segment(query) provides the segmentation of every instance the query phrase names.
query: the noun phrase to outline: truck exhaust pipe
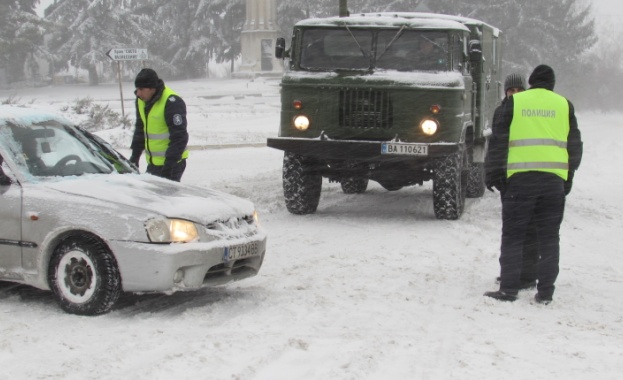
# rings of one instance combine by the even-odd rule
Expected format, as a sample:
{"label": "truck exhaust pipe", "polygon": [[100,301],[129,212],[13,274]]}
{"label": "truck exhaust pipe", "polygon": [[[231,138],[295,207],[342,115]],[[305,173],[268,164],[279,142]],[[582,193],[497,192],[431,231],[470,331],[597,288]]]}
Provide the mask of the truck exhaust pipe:
{"label": "truck exhaust pipe", "polygon": [[348,17],[349,15],[348,7],[347,4],[347,0],[340,0],[339,3],[339,17]]}

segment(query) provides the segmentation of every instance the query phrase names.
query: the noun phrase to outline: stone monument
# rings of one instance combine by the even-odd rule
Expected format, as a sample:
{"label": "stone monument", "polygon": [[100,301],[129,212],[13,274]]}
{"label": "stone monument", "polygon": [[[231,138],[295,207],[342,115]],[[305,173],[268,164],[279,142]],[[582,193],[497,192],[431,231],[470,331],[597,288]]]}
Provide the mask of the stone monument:
{"label": "stone monument", "polygon": [[282,62],[274,57],[275,43],[278,33],[275,21],[276,17],[276,0],[246,0],[246,19],[241,36],[241,50],[242,62],[237,74],[240,76],[253,76],[273,73],[280,75],[283,69]]}

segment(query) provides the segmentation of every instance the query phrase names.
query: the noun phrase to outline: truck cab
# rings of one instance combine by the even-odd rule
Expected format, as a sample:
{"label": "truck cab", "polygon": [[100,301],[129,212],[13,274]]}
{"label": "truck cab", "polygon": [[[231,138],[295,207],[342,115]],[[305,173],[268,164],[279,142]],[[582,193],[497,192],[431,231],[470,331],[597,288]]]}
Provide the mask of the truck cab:
{"label": "truck cab", "polygon": [[344,193],[364,193],[371,179],[389,191],[433,180],[433,204],[436,217],[440,219],[458,219],[463,211],[466,197],[481,197],[484,192],[484,157],[494,109],[498,102],[501,88],[500,73],[501,58],[500,31],[480,21],[461,17],[424,13],[376,13],[342,17],[317,18],[300,21],[294,27],[290,48],[285,50],[285,39],[277,39],[276,57],[285,59],[286,71],[281,80],[281,117],[278,137],[268,138],[267,145],[284,151],[283,184],[286,206],[292,214],[307,214],[315,212],[318,206],[323,178],[340,183]]}

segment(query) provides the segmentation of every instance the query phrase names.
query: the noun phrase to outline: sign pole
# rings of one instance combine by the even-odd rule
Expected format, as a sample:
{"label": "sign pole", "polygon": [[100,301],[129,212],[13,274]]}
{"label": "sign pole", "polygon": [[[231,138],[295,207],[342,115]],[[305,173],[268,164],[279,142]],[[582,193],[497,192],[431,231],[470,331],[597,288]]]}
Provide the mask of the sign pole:
{"label": "sign pole", "polygon": [[148,58],[148,54],[147,49],[139,48],[113,48],[106,52],[106,55],[111,59],[117,62],[117,73],[119,85],[121,100],[122,117],[125,119],[124,101],[123,96],[122,84],[121,61],[134,61],[141,60],[144,68],[144,63]]}
{"label": "sign pole", "polygon": [[[121,61],[117,61],[117,75],[118,77],[120,94],[121,102],[122,118],[125,119],[124,102],[122,86],[122,82],[121,65]],[[125,124],[124,127],[125,129]]]}

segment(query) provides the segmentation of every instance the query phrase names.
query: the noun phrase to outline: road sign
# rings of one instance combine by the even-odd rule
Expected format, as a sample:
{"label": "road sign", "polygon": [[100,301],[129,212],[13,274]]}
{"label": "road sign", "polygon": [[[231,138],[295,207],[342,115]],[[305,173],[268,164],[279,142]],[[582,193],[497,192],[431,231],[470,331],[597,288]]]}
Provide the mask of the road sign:
{"label": "road sign", "polygon": [[147,60],[148,56],[147,49],[127,48],[114,48],[109,50],[106,55],[110,58],[117,61],[138,60]]}

